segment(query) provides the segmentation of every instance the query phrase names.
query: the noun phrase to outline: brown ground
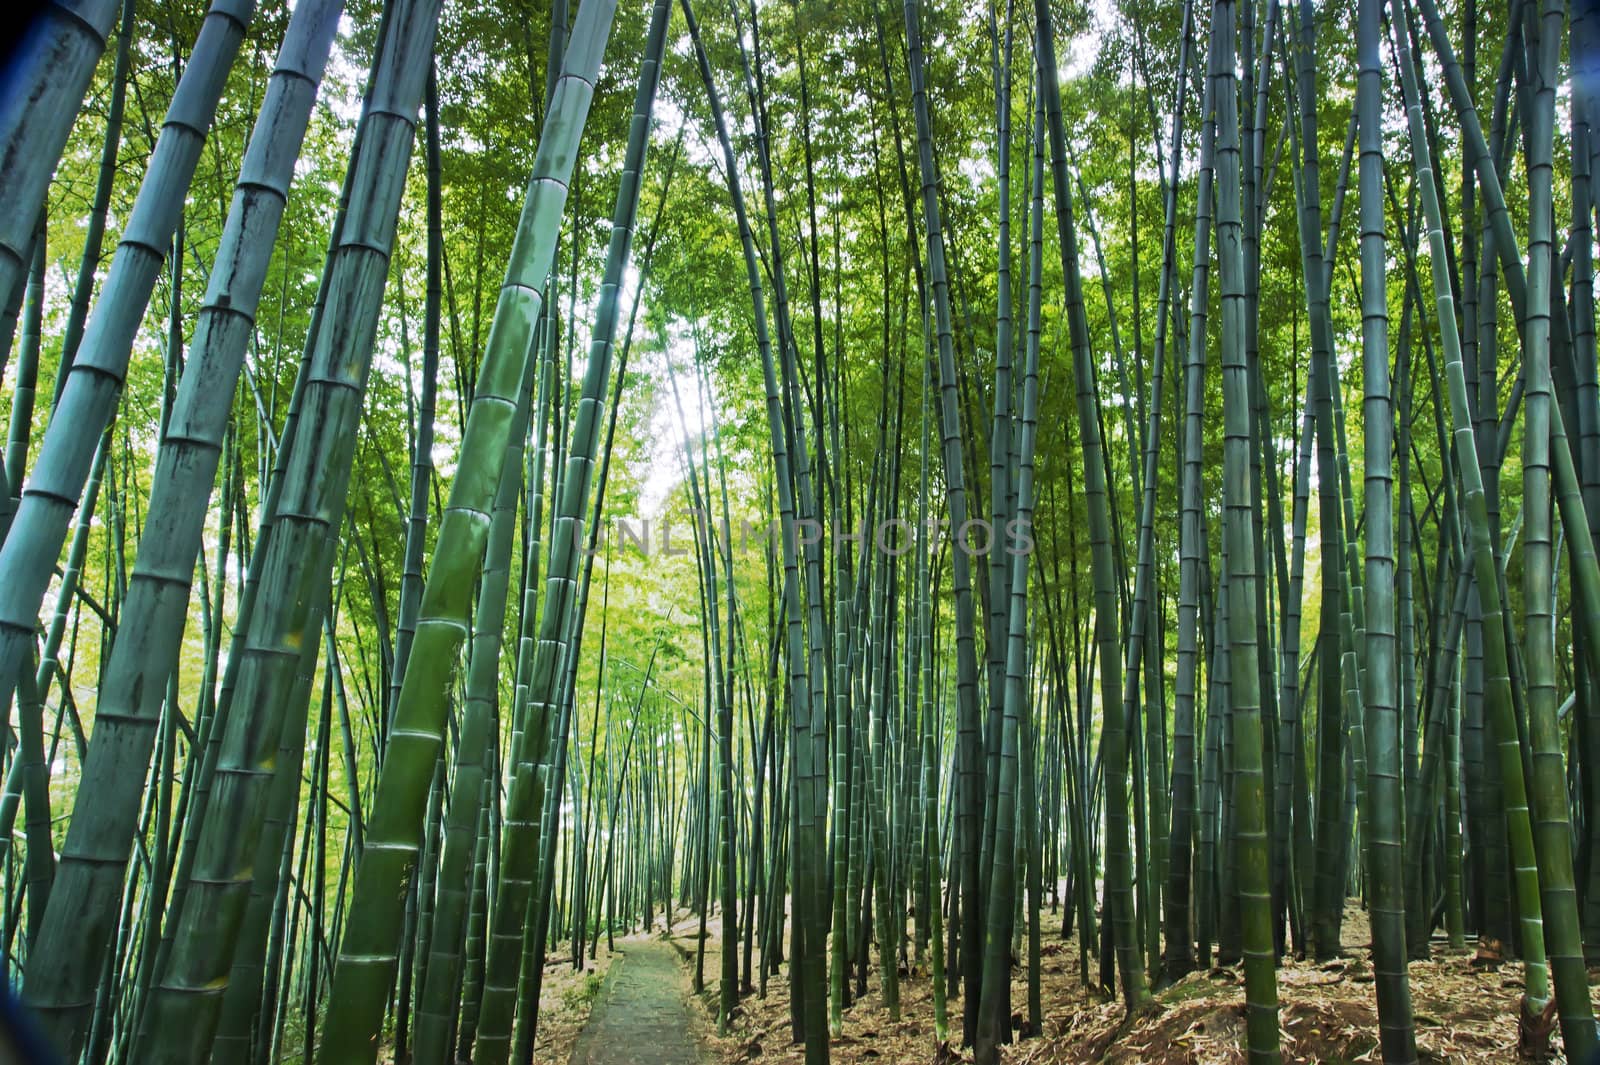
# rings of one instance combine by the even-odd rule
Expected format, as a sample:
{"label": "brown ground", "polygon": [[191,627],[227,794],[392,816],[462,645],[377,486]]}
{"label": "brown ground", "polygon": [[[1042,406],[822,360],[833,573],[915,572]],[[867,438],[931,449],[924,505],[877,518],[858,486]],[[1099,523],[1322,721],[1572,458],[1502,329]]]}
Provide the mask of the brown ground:
{"label": "brown ground", "polygon": [[547,961],[541,987],[539,1021],[533,1058],[535,1062],[551,1065],[565,1065],[571,1055],[574,1043],[587,1021],[602,986],[604,977],[614,957],[620,956],[620,942],[618,955],[609,954],[603,936],[597,947],[595,960],[584,959],[584,970],[573,969],[569,944],[551,950],[556,956]]}
{"label": "brown ground", "polygon": [[[1061,941],[1047,932],[1041,954],[1044,1036],[1005,1047],[1002,1058],[1010,1065],[1085,1065],[1096,1062],[1161,1065],[1230,1065],[1243,1062],[1244,1003],[1242,971],[1237,965],[1194,973],[1157,993],[1155,1008],[1128,1025],[1121,1004],[1080,986],[1076,939]],[[1493,970],[1473,966],[1473,950],[1451,950],[1436,940],[1430,959],[1410,965],[1410,982],[1420,1061],[1468,1064],[1517,1061],[1517,1025],[1522,965],[1510,961]],[[1364,913],[1352,905],[1344,924],[1347,956],[1333,963],[1287,960],[1278,973],[1284,1061],[1328,1063],[1378,1061],[1376,1005],[1366,945],[1369,935]],[[880,1004],[876,969],[871,973],[869,994],[844,1013],[843,1033],[830,1047],[835,1063],[929,1063],[947,1065],[970,1060],[970,1053],[936,1045],[929,973],[925,967],[901,978],[901,1020],[891,1022]],[[802,1060],[801,1047],[790,1043],[786,973],[770,980],[767,1000],[745,996],[727,1038],[708,1037],[707,1044],[725,1065]],[[699,1000],[708,1017],[707,1031],[715,1031],[716,934],[707,941],[708,990]],[[674,941],[692,964],[697,924],[686,920],[673,927]],[[1026,1012],[1026,973],[1019,967],[1013,973],[1013,1010]],[[961,1001],[950,998],[950,1029],[959,1038]]]}

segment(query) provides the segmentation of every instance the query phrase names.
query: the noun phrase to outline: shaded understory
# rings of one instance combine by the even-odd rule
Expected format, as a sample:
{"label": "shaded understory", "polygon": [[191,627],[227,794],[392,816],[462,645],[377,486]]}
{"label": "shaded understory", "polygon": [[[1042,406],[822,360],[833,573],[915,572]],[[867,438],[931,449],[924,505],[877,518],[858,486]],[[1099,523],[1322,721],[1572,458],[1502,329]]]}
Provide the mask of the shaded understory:
{"label": "shaded understory", "polygon": [[[1147,1065],[1232,1065],[1245,1062],[1245,1012],[1242,969],[1237,964],[1195,972],[1155,994],[1156,1006],[1129,1025],[1122,1003],[1079,984],[1077,937],[1062,940],[1048,935],[1040,951],[1044,1037],[1022,1040],[1003,1050],[1004,1061],[1034,1065],[1088,1065],[1099,1062]],[[1453,950],[1435,939],[1429,959],[1412,963],[1409,971],[1420,1061],[1463,1064],[1517,1062],[1517,1017],[1523,974],[1520,962],[1483,966],[1472,949]],[[1343,923],[1345,956],[1332,962],[1286,959],[1277,974],[1281,995],[1280,1034],[1285,1062],[1332,1063],[1379,1060],[1367,915],[1352,902]],[[837,1063],[934,1062],[945,1065],[971,1060],[970,1049],[936,1045],[930,982],[926,965],[901,975],[901,1020],[892,1023],[880,1004],[876,966],[869,970],[869,992],[845,1012],[843,1034],[831,1041],[831,1059]],[[802,1046],[790,1043],[787,971],[769,980],[767,998],[744,997],[728,1038],[706,1038],[722,1065],[803,1059]],[[696,925],[688,921],[675,927],[675,943],[692,968]],[[1026,971],[1019,965],[1012,972],[1012,1009],[1026,1011]],[[716,1001],[714,981],[698,1001],[707,1012],[706,1030],[713,1030]],[[707,973],[716,973],[717,940],[707,941]],[[959,1033],[959,999],[950,998],[953,1035]]]}

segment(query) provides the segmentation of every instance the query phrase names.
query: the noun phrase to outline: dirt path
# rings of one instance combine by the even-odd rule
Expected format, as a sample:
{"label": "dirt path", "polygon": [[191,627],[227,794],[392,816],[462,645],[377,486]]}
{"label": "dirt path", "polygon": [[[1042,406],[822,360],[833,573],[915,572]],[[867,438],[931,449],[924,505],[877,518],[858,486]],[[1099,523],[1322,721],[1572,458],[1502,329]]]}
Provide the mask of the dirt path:
{"label": "dirt path", "polygon": [[699,1065],[703,1058],[695,1037],[684,975],[672,946],[657,939],[641,939],[619,944],[619,956],[612,962],[599,998],[573,1049],[570,1065]]}

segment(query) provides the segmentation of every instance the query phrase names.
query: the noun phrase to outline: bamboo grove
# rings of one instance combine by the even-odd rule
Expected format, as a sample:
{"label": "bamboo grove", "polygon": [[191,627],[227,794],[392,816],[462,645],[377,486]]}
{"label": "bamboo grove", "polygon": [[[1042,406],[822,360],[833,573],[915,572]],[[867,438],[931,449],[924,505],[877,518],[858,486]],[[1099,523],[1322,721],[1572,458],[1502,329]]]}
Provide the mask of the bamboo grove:
{"label": "bamboo grove", "polygon": [[1520,963],[1521,1049],[1584,1061],[1598,1046],[1586,965],[1600,962],[1600,410],[1594,279],[1600,12],[1590,0],[1236,0],[837,4],[824,1],[48,0],[7,53],[0,104],[0,400],[10,413],[0,476],[0,697],[7,709],[0,807],[0,965],[64,1063],[533,1061],[545,972],[625,936],[696,921],[695,989],[711,989],[724,1031],[749,996],[786,995],[793,1041],[820,1064],[852,1009],[900,1014],[903,985],[930,987],[933,1033],[985,1062],[1046,1028],[1040,954],[1066,941],[1081,981],[1140,1013],[1187,972],[1239,964],[1250,1062],[1280,1061],[1280,961],[1369,956],[1383,1061],[1418,1061],[1408,966],[1439,944]]}

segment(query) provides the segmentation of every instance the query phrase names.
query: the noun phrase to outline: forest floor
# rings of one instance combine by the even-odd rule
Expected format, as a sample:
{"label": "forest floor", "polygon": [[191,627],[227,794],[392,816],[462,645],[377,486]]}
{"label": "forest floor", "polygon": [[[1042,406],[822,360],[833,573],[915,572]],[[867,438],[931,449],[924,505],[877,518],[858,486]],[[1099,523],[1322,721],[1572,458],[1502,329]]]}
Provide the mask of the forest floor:
{"label": "forest floor", "polygon": [[[1095,1062],[1160,1065],[1231,1065],[1244,1062],[1245,1013],[1242,970],[1237,964],[1195,972],[1155,993],[1155,1006],[1129,1026],[1121,1002],[1080,984],[1077,939],[1051,936],[1049,916],[1041,956],[1042,1038],[1024,1039],[1002,1050],[1007,1065],[1088,1065]],[[1450,949],[1436,939],[1429,959],[1410,964],[1410,984],[1420,1061],[1464,1064],[1516,1062],[1522,965],[1513,961],[1486,968],[1474,964],[1474,949]],[[1378,1061],[1377,1022],[1366,915],[1352,904],[1344,921],[1345,956],[1329,964],[1288,958],[1278,972],[1283,1057],[1286,1062],[1329,1063]],[[881,1004],[876,966],[872,967],[867,994],[844,1012],[843,1034],[831,1042],[831,1061],[851,1065],[918,1063],[949,1065],[972,1060],[959,1046],[961,1000],[951,996],[948,1005],[952,1044],[940,1046],[935,1039],[929,969],[901,970],[901,1019],[892,1022]],[[769,979],[767,998],[746,995],[735,1013],[731,1034],[706,1040],[723,1065],[751,1065],[803,1059],[802,1047],[791,1043],[786,971]],[[697,998],[707,1017],[706,1031],[715,1031],[718,942],[715,919],[706,944],[706,990]],[[698,923],[686,920],[673,927],[674,941],[692,969]],[[1012,1009],[1025,1016],[1027,999],[1026,969],[1013,968]]]}
{"label": "forest floor", "polygon": [[[581,970],[573,967],[569,942],[555,947],[546,962],[541,987],[539,1021],[533,1056],[537,1065],[565,1065],[571,1057],[574,1045],[590,1017],[611,964],[622,956],[622,940],[616,953],[609,952],[603,939],[596,947],[594,958],[584,957]],[[383,1039],[378,1056],[379,1065],[394,1065],[399,1060],[410,1061],[410,1055],[397,1059],[394,1037],[390,1034]],[[285,1062],[299,1060],[303,1043],[298,1040],[298,1033],[292,1033],[278,1059]]]}
{"label": "forest floor", "polygon": [[610,953],[603,939],[597,946],[594,959],[584,957],[582,969],[574,969],[570,955],[570,945],[563,944],[567,949],[552,948],[552,957],[547,959],[541,986],[539,1020],[533,1059],[542,1065],[564,1065],[571,1057],[574,1045],[597,1003],[609,971],[622,954],[620,941],[618,953]]}

